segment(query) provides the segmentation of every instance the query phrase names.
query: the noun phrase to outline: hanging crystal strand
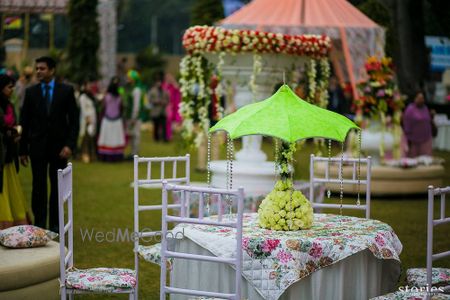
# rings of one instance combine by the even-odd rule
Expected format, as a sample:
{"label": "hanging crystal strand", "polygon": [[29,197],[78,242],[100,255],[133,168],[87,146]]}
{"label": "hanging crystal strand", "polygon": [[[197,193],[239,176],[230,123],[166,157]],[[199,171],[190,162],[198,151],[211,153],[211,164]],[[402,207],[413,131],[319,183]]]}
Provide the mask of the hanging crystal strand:
{"label": "hanging crystal strand", "polygon": [[344,142],[342,142],[341,145],[341,157],[340,174],[340,215],[342,215],[343,197],[343,168],[344,148]]}
{"label": "hanging crystal strand", "polygon": [[233,187],[233,169],[234,151],[234,145],[233,140],[230,139],[229,141],[230,147],[230,158],[229,156],[230,162],[230,174],[229,187],[230,191]]}
{"label": "hanging crystal strand", "polygon": [[[211,155],[211,133],[208,133],[207,148],[207,184],[209,189],[211,186],[211,171],[210,167]],[[210,195],[208,192],[206,199],[206,205],[207,215],[210,216]]]}
{"label": "hanging crystal strand", "polygon": [[[228,134],[227,139],[227,175],[226,188],[228,191],[231,187],[231,180],[232,164],[231,159],[232,161],[232,141],[229,135]],[[232,208],[231,204],[232,200],[230,196],[231,195],[226,195],[225,199],[226,201],[226,205],[228,205],[230,213],[229,214],[229,219],[231,216],[231,208]]]}
{"label": "hanging crystal strand", "polygon": [[230,140],[229,135],[227,135],[227,140],[226,157],[227,162],[226,177],[226,189],[229,189],[230,173],[230,144],[229,146]]}
{"label": "hanging crystal strand", "polygon": [[[230,177],[230,137],[231,136],[227,135],[226,155],[227,164],[226,175],[226,187],[225,187],[228,191],[229,187]],[[226,205],[229,205],[230,197],[231,196],[227,194],[225,197],[225,201]]]}
{"label": "hanging crystal strand", "polygon": [[361,175],[360,177],[361,169],[361,160],[361,130],[359,130],[358,135],[358,150],[357,148],[358,154],[358,172],[357,176],[358,180],[357,189],[357,204],[359,207],[360,203],[360,181]]}
{"label": "hanging crystal strand", "polygon": [[275,150],[275,176],[277,180],[278,178],[278,166],[277,166],[279,159],[279,148],[278,139],[276,138],[274,138]]}
{"label": "hanging crystal strand", "polygon": [[[293,175],[294,171],[292,168],[292,171],[290,173],[290,177],[292,185],[292,188],[290,192],[290,212],[294,212],[293,205],[293,201],[294,183],[294,179]],[[292,218],[292,214],[291,214],[289,230],[291,230],[293,225]],[[293,160],[292,158],[292,161],[289,163],[293,166],[291,167],[294,168],[293,163],[292,165]]]}
{"label": "hanging crystal strand", "polygon": [[[230,146],[230,172],[229,189],[231,190],[233,186],[233,168],[234,150],[234,144],[232,139],[230,138],[229,142]],[[232,212],[232,199],[230,199],[229,208],[229,214],[231,220]]]}
{"label": "hanging crystal strand", "polygon": [[[328,143],[328,168],[330,168],[331,154],[331,141],[329,138]],[[329,199],[331,196],[331,192],[330,188],[328,188],[327,193],[327,198]]]}

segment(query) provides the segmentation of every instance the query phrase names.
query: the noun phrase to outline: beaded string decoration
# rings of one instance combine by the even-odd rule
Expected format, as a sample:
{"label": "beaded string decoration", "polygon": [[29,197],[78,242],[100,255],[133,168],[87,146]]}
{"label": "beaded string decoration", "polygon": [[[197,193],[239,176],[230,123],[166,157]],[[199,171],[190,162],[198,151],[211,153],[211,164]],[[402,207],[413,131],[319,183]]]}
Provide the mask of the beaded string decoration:
{"label": "beaded string decoration", "polygon": [[[274,138],[275,152],[275,162],[278,162],[279,160],[279,148],[278,139],[276,138]],[[275,176],[278,177],[279,172],[278,168],[277,163],[274,164],[275,168]]]}
{"label": "beaded string decoration", "polygon": [[342,142],[341,145],[341,154],[340,171],[340,176],[339,174],[340,180],[340,215],[342,215],[343,203],[343,170],[344,148],[344,142]]}
{"label": "beaded string decoration", "polygon": [[[328,143],[328,168],[330,167],[331,155],[331,141],[329,138]],[[326,193],[328,200],[331,196],[331,191],[329,187]]]}
{"label": "beaded string decoration", "polygon": [[[232,189],[233,182],[232,181],[233,171],[233,167],[234,147],[233,141],[231,138],[229,134],[227,136],[227,151],[226,155],[227,161],[227,167],[226,188],[228,189]],[[229,207],[229,216],[231,219],[232,209],[232,200],[228,194],[226,197],[226,202]]]}
{"label": "beaded string decoration", "polygon": [[358,133],[358,171],[357,178],[358,182],[357,187],[357,204],[359,207],[360,203],[360,182],[361,164],[361,130],[359,130]]}
{"label": "beaded string decoration", "polygon": [[[210,164],[211,160],[211,133],[208,133],[207,144],[207,185],[209,189],[211,186],[211,168]],[[208,192],[206,199],[206,205],[207,215],[210,216],[210,195]]]}

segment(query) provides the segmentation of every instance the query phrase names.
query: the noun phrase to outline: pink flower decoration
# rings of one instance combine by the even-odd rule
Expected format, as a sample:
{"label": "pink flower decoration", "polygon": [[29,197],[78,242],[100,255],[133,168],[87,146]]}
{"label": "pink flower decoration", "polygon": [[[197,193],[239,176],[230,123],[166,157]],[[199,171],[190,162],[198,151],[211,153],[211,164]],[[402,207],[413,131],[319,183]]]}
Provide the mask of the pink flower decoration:
{"label": "pink flower decoration", "polygon": [[272,271],[271,273],[270,271],[269,278],[270,279],[275,279],[276,277],[276,272]]}
{"label": "pink flower decoration", "polygon": [[321,257],[323,252],[322,249],[321,245],[315,242],[313,242],[313,245],[309,252],[309,255],[315,258],[317,258]]}
{"label": "pink flower decoration", "polygon": [[262,245],[262,250],[265,252],[270,252],[277,248],[280,242],[280,240],[276,239],[273,240],[269,239],[267,240],[265,240],[263,246]]}
{"label": "pink flower decoration", "polygon": [[385,95],[385,91],[383,90],[378,90],[376,94],[377,97],[384,97]]}
{"label": "pink flower decoration", "polygon": [[242,243],[242,245],[243,249],[247,249],[248,247],[249,238],[243,238]]}
{"label": "pink flower decoration", "polygon": [[277,257],[280,261],[281,263],[285,264],[289,262],[293,258],[292,254],[283,250],[280,250],[277,255]]}
{"label": "pink flower decoration", "polygon": [[375,237],[375,241],[376,241],[378,245],[383,246],[385,245],[385,242],[382,236],[378,235]]}

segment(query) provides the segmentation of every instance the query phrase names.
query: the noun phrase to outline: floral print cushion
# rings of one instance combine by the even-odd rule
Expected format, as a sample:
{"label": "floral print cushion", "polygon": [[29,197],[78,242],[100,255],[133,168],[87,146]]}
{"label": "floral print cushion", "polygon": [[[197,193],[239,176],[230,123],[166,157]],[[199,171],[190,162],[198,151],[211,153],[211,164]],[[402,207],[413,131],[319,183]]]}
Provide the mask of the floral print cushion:
{"label": "floral print cushion", "polygon": [[6,247],[13,248],[27,248],[38,247],[46,245],[49,241],[57,237],[59,234],[31,225],[21,225],[8,228],[0,231],[0,244]]}
{"label": "floral print cushion", "polygon": [[[426,268],[413,268],[407,270],[407,281],[409,285],[421,287],[427,285],[427,273]],[[446,268],[432,268],[432,285],[445,285],[450,284],[450,269]]]}
{"label": "floral print cushion", "polygon": [[68,270],[66,274],[66,287],[68,288],[87,291],[105,293],[120,292],[132,289],[136,286],[136,275],[134,270],[118,268],[93,268],[89,269],[85,269],[77,270],[79,269]]}
{"label": "floral print cushion", "polygon": [[442,294],[435,294],[431,295],[431,297],[427,299],[427,293],[425,292],[409,291],[396,291],[398,292],[388,294],[370,299],[371,300],[450,300],[450,295]]}
{"label": "floral print cushion", "polygon": [[[143,258],[145,261],[159,265],[161,264],[161,245],[162,244],[158,243],[153,245],[147,246],[139,245],[138,248],[138,252],[139,256]],[[172,257],[167,260],[167,266],[170,270],[173,261]]]}
{"label": "floral print cushion", "polygon": [[158,243],[153,245],[147,246],[139,245],[138,248],[138,253],[140,257],[142,257],[145,261],[159,265],[161,264],[161,245],[162,244]]}

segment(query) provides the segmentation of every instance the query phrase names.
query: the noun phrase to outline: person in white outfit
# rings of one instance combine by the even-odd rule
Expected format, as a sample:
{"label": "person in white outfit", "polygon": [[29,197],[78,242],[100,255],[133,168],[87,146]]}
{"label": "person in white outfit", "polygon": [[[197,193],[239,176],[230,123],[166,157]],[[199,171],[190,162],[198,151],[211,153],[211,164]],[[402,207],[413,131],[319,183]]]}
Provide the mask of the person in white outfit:
{"label": "person in white outfit", "polygon": [[119,77],[113,77],[109,86],[105,97],[103,101],[104,112],[101,124],[99,136],[97,146],[98,144],[98,156],[100,160],[109,161],[118,161],[124,159],[124,150],[126,145],[124,128],[122,116],[122,100],[119,94]]}
{"label": "person in white outfit", "polygon": [[89,82],[86,82],[81,89],[81,93],[78,100],[80,107],[80,130],[79,132],[81,140],[81,158],[83,162],[88,163],[94,159],[96,155],[96,147],[95,142],[97,123],[97,114],[95,106],[95,96],[91,92],[91,86]]}

